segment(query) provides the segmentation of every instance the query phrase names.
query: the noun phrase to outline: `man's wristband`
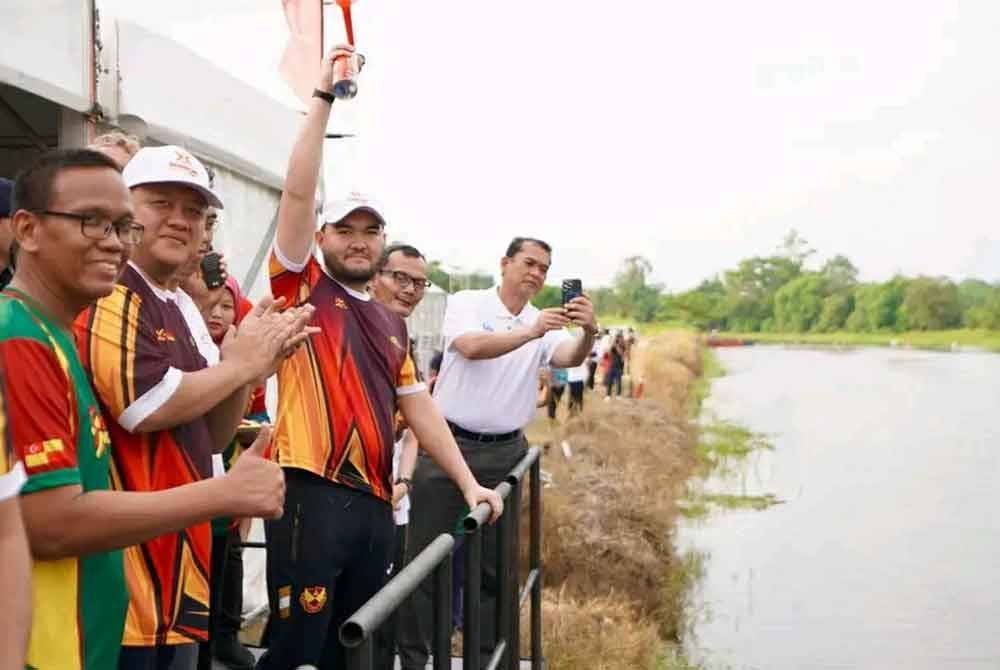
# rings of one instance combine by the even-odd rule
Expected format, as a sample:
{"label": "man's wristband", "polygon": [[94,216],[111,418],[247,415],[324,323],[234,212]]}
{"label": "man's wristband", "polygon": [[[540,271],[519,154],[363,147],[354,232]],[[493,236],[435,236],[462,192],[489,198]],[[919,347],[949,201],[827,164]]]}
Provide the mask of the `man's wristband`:
{"label": "man's wristband", "polygon": [[335,100],[335,96],[331,93],[320,89],[314,89],[311,97],[319,98],[331,104],[332,105]]}
{"label": "man's wristband", "polygon": [[407,488],[407,494],[411,493],[413,487],[412,482],[413,481],[409,478],[402,477],[395,480],[394,484],[404,484]]}

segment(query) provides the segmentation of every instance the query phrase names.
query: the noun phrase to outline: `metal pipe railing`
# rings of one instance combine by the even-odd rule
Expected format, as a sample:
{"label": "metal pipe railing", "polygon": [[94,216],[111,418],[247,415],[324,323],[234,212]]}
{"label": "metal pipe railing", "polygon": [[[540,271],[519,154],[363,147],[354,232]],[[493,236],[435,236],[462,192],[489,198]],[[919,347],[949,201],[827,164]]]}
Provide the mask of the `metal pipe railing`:
{"label": "metal pipe railing", "polygon": [[[498,544],[494,557],[497,563],[497,590],[496,635],[487,668],[518,669],[520,661],[520,609],[525,599],[531,595],[531,660],[533,670],[541,670],[543,664],[541,638],[541,521],[540,449],[532,446],[495,490],[505,502],[505,510],[498,521]],[[433,573],[434,587],[434,617],[433,646],[434,670],[447,670],[450,666],[451,608],[452,573],[451,556],[456,541],[452,535],[445,533],[438,537],[340,627],[340,640],[347,649],[347,667],[351,670],[371,670],[373,661],[373,632]],[[463,629],[463,668],[480,668],[482,642],[480,629],[483,544],[482,530],[491,513],[488,503],[481,503],[463,519],[465,565]],[[523,590],[520,585],[520,519],[523,478],[531,471],[529,494],[530,526],[530,568]]]}
{"label": "metal pipe railing", "polygon": [[[377,629],[422,582],[433,573],[441,562],[450,562],[450,556],[455,543],[454,537],[449,534],[442,534],[433,540],[430,545],[408,564],[378,592],[377,596],[370,599],[342,625],[339,633],[341,642],[347,647],[357,647],[367,638],[369,633]],[[450,578],[448,585],[450,598]]]}

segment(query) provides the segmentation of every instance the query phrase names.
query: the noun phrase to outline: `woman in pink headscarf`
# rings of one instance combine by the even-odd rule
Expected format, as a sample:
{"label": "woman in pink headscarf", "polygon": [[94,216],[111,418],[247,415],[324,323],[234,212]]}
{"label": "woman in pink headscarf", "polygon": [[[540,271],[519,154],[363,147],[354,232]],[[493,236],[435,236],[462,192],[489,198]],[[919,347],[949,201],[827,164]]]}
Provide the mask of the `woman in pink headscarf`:
{"label": "woman in pink headscarf", "polygon": [[[203,645],[199,667],[208,668],[211,655],[228,667],[253,667],[253,656],[238,640],[241,618],[243,573],[241,539],[238,520],[223,518],[212,521],[213,535],[211,577],[210,643]],[[254,306],[243,295],[235,278],[228,276],[220,300],[204,317],[210,334],[214,342],[219,346],[230,328],[238,325]],[[260,422],[269,422],[264,401],[264,386],[254,389],[245,418]],[[247,443],[248,432],[244,437],[238,436],[222,453],[226,471],[232,466]]]}

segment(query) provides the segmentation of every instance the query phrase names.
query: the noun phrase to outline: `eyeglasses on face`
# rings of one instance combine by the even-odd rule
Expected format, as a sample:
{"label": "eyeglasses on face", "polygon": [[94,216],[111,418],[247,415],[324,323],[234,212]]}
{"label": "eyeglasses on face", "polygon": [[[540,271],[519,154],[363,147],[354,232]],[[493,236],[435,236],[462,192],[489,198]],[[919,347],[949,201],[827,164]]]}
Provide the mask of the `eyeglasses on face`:
{"label": "eyeglasses on face", "polygon": [[394,281],[403,289],[407,288],[412,284],[417,291],[423,291],[433,284],[427,279],[414,277],[404,272],[396,270],[387,270],[380,270],[380,274],[387,275],[391,275]]}
{"label": "eyeglasses on face", "polygon": [[115,220],[103,215],[88,213],[63,212],[50,210],[41,210],[33,213],[40,215],[62,218],[79,221],[83,237],[94,240],[103,240],[108,238],[113,230],[123,244],[135,245],[140,243],[145,228],[136,222],[130,214]]}

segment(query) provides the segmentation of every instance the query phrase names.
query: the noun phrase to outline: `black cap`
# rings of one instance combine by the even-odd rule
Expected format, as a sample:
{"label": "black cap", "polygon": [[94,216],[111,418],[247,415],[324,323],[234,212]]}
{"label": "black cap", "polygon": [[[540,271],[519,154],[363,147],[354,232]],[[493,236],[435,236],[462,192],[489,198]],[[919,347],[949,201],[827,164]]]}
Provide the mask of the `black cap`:
{"label": "black cap", "polygon": [[13,188],[14,184],[10,179],[0,178],[0,217],[9,217],[12,212],[12,208]]}

